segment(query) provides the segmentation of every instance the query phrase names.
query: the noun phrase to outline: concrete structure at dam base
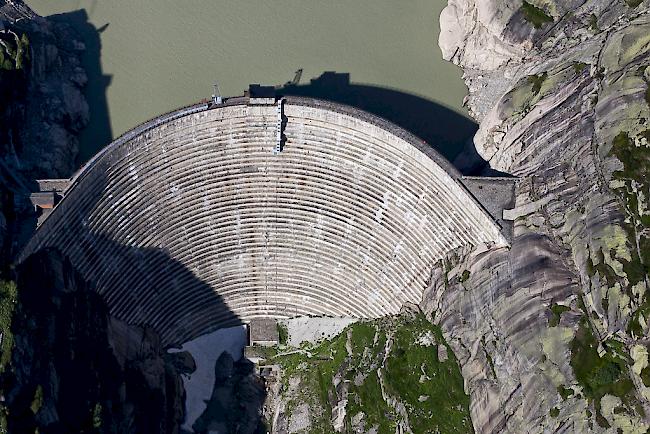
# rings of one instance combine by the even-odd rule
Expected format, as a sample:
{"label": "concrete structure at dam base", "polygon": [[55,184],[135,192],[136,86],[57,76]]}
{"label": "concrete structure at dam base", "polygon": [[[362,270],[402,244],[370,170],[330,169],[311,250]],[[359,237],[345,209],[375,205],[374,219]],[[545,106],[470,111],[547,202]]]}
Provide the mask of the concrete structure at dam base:
{"label": "concrete structure at dam base", "polygon": [[512,223],[503,219],[503,208],[513,208],[515,179],[464,177],[427,143],[389,122],[359,110],[334,103],[302,97],[273,97],[255,88],[245,96],[197,104],[159,116],[131,130],[103,149],[69,180],[44,180],[31,200],[42,212],[38,229],[20,256],[20,261],[43,247],[59,248],[103,297],[114,315],[130,323],[151,326],[159,332],[165,345],[176,346],[219,328],[263,318],[277,319],[305,316],[369,318],[398,313],[404,303],[418,303],[436,265],[449,252],[466,245],[507,245],[512,234]]}

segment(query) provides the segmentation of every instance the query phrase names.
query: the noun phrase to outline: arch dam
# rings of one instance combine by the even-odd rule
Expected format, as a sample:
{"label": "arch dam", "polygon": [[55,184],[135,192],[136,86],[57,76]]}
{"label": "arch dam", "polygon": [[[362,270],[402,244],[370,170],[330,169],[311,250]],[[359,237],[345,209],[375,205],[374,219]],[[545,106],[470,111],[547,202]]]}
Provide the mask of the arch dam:
{"label": "arch dam", "polygon": [[449,162],[417,137],[382,119],[350,107],[309,98],[256,96],[251,90],[245,96],[190,106],[162,115],[131,130],[102,150],[69,180],[43,180],[37,198],[42,202],[60,196],[46,205],[38,229],[23,250],[19,260],[44,247],[57,247],[105,299],[114,315],[130,323],[148,325],[158,330],[165,345],[177,345],[215,329],[259,318],[284,318],[303,315],[360,317],[369,318],[398,313],[404,302],[419,303],[436,263],[451,250],[467,244],[508,244],[500,214],[514,194],[514,180],[463,177]]}

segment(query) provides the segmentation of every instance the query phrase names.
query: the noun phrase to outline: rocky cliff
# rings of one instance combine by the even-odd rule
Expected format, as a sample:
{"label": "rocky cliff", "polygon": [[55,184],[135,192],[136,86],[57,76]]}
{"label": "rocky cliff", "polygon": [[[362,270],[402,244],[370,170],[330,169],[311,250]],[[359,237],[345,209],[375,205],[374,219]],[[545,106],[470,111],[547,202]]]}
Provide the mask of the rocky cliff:
{"label": "rocky cliff", "polygon": [[179,374],[193,370],[193,361],[186,352],[169,354],[162,349],[158,335],[151,329],[128,325],[112,317],[102,299],[56,250],[44,250],[27,259],[17,270],[17,298],[11,329],[14,343],[12,355],[1,376],[3,395],[2,410],[8,432],[68,433],[73,432],[102,433],[177,433],[183,418],[184,393]]}
{"label": "rocky cliff", "polygon": [[480,0],[451,0],[441,15],[440,45],[446,58],[461,66],[469,89],[466,105],[481,125],[474,141],[477,150],[492,168],[520,177],[515,207],[506,214],[514,223],[514,240],[509,248],[478,247],[471,251],[454,252],[432,275],[432,283],[422,305],[441,326],[461,364],[475,429],[479,432],[646,432],[650,424],[650,370],[648,360],[650,233],[648,169],[650,154],[650,18],[648,1]]}
{"label": "rocky cliff", "polygon": [[103,301],[59,253],[51,250],[38,252],[14,270],[10,265],[21,244],[33,232],[36,216],[27,196],[36,189],[35,179],[69,177],[76,166],[78,134],[88,122],[89,112],[83,92],[87,77],[80,60],[85,46],[70,26],[39,17],[20,1],[0,0],[0,381],[0,432],[67,433],[71,432],[180,433],[184,395],[180,374],[193,370],[193,359],[186,353],[168,354],[162,350],[158,335],[149,328],[128,325],[112,317]]}
{"label": "rocky cliff", "polygon": [[36,15],[22,2],[0,0],[0,242],[1,262],[4,274],[12,256],[33,230],[35,218],[33,209],[26,198],[30,192],[36,190],[34,179],[65,177],[71,175],[75,167],[78,140],[77,135],[89,120],[89,109],[82,92],[87,80],[80,58],[84,45],[68,25],[49,21]]}

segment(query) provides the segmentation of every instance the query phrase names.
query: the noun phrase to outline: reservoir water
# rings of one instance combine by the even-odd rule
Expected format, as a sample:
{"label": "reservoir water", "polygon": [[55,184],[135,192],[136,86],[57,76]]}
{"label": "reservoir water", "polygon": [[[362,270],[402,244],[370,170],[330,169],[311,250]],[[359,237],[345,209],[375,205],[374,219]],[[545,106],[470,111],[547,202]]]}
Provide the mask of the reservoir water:
{"label": "reservoir water", "polygon": [[[91,133],[82,138],[80,161],[87,159],[111,139],[151,117],[210,96],[213,82],[218,82],[223,96],[240,95],[250,82],[275,85],[293,80],[296,70],[303,69],[301,84],[307,84],[327,71],[346,73],[351,83],[364,86],[363,91],[376,90],[375,99],[401,94],[414,97],[425,106],[429,102],[458,116],[464,126],[471,125],[461,104],[466,91],[458,68],[442,59],[437,43],[439,28],[438,18],[446,0],[356,0],[352,1],[290,0],[195,0],[191,1],[163,0],[132,1],[122,0],[28,0],[29,5],[43,16],[84,10],[89,23],[99,30],[100,51],[99,64],[107,86],[101,87],[106,120],[103,127],[91,123]],[[434,112],[427,114],[418,109],[421,124],[446,122]],[[101,113],[94,98],[88,98],[95,113]],[[449,128],[463,129],[452,124]]]}

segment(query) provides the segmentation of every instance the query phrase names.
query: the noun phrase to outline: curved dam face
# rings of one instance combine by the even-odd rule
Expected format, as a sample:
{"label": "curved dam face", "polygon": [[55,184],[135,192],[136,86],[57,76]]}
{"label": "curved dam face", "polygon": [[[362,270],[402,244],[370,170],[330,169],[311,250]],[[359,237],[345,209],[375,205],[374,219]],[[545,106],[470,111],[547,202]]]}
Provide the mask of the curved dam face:
{"label": "curved dam face", "polygon": [[167,114],[140,126],[107,147],[76,174],[63,199],[36,232],[21,257],[48,246],[60,249],[105,298],[114,315],[128,322],[155,327],[166,345],[179,344],[217,328],[260,317],[282,318],[303,315],[374,317],[397,313],[405,302],[419,303],[435,263],[456,246],[486,242],[505,243],[497,225],[458,181],[460,176],[448,162],[416,137],[378,118],[352,108],[311,99],[289,97],[283,103],[283,148],[275,155],[278,113],[277,103],[255,104],[247,98],[236,98],[218,106],[198,105]]}

